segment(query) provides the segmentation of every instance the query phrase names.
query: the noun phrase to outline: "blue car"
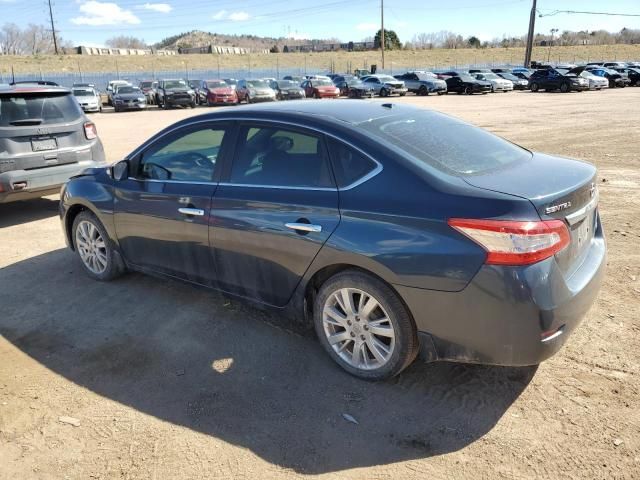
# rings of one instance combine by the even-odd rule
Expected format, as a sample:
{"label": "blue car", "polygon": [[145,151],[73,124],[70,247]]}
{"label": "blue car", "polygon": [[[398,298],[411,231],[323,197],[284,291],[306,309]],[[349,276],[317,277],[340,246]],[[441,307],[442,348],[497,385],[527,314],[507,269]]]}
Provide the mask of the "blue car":
{"label": "blue car", "polygon": [[132,269],[208,287],[272,308],[314,325],[321,345],[339,366],[361,378],[378,380],[397,375],[417,358],[518,366],[537,364],[558,351],[593,303],[604,275],[606,248],[599,216],[595,167],[582,162],[531,152],[450,116],[402,105],[347,100],[340,102],[291,101],[217,112],[185,119],[161,131],[112,167],[88,169],[63,187],[60,214],[65,237],[87,274],[97,280],[108,281]]}

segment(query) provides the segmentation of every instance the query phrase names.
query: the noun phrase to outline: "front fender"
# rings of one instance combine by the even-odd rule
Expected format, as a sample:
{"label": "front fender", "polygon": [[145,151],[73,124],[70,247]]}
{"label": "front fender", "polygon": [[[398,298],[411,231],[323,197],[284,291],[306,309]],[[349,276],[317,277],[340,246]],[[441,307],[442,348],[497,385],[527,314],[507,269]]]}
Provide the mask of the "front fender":
{"label": "front fender", "polygon": [[98,218],[105,228],[111,240],[117,244],[117,239],[113,217],[113,185],[105,170],[94,176],[85,176],[72,179],[62,188],[60,204],[60,215],[63,229],[68,246],[72,248],[73,243],[70,236],[71,228],[74,218],[80,211],[89,210]]}

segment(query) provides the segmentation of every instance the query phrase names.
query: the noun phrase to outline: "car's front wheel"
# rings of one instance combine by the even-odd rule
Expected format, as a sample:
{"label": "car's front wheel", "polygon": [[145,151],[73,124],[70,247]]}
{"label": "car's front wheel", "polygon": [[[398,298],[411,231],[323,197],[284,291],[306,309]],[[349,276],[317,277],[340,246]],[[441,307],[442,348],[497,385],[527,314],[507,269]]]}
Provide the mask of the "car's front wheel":
{"label": "car's front wheel", "polygon": [[530,84],[530,90],[533,92],[537,92],[539,90],[539,86],[538,83],[534,82]]}
{"label": "car's front wheel", "polygon": [[124,267],[113,246],[102,224],[91,212],[84,211],[76,216],[73,223],[72,230],[74,247],[83,267],[87,274],[95,280],[106,281],[112,280],[123,273]]}
{"label": "car's front wheel", "polygon": [[405,306],[395,292],[381,280],[360,271],[345,271],[332,277],[322,285],[314,303],[314,322],[316,331],[322,345],[332,358],[344,369],[350,373],[361,378],[371,380],[381,380],[395,376],[412,363],[418,353],[418,342],[415,325]]}

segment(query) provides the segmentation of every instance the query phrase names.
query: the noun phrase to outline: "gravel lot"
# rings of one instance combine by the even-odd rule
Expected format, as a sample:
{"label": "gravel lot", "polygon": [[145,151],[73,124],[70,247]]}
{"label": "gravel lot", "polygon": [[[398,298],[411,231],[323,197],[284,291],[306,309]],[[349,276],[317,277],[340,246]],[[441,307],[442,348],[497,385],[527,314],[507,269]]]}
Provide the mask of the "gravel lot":
{"label": "gravel lot", "polygon": [[[337,479],[564,478],[640,478],[640,87],[619,90],[565,94],[516,92],[481,96],[406,97],[396,100],[451,113],[532,149],[583,159],[598,165],[602,215],[609,247],[609,272],[597,303],[560,353],[537,368],[502,368],[447,364],[415,364],[393,381],[375,384],[359,381],[342,372],[323,352],[311,333],[278,317],[189,286],[135,274],[106,285],[88,280],[65,247],[57,216],[57,197],[0,207],[0,479],[114,479],[254,479],[293,478],[311,475]],[[206,109],[94,115],[110,160],[117,160],[151,134],[177,120]],[[345,421],[345,412],[360,423]]]}

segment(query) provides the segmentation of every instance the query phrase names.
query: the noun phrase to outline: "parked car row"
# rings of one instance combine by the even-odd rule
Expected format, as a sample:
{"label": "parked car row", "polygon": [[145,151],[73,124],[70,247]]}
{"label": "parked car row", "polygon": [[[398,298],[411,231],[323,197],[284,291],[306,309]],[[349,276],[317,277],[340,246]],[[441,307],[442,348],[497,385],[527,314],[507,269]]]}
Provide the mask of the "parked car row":
{"label": "parked car row", "polygon": [[[353,74],[337,74],[296,76],[288,75],[279,80],[274,78],[191,80],[177,79],[143,80],[136,86],[126,80],[111,80],[106,86],[106,103],[117,111],[145,109],[148,105],[156,105],[160,108],[170,108],[180,106],[194,108],[198,105],[218,106],[308,98],[336,98],[340,97],[359,98],[386,97],[394,95],[405,96],[408,92],[422,96],[433,94],[441,95],[449,93],[468,94],[482,94],[518,90],[570,92],[632,86],[640,86],[640,64],[620,62],[603,62],[578,66],[570,64],[553,66],[537,64],[539,68],[535,70],[524,68],[506,68],[430,71],[411,71],[393,76],[384,74],[370,74],[360,70]],[[93,84],[80,83],[73,86],[73,92],[85,113],[102,111],[103,97]]]}

